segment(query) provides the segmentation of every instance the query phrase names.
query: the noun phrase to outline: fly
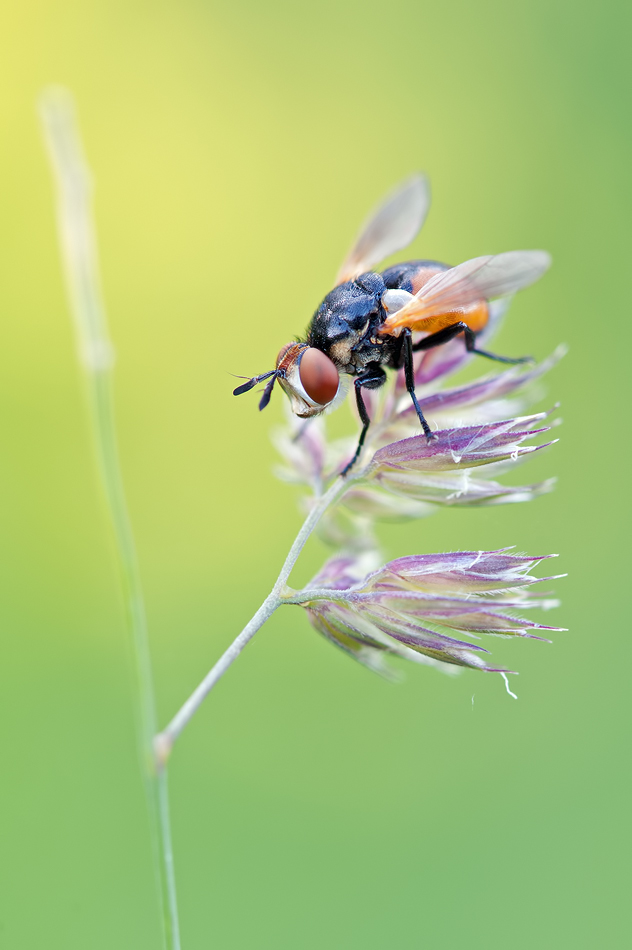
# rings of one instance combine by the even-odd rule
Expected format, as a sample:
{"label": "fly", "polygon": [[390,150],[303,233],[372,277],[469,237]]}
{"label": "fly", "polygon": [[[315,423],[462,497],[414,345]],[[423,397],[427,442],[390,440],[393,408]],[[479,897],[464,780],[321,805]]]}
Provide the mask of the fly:
{"label": "fly", "polygon": [[355,454],[341,473],[345,476],[359,457],[371,422],[361,391],[380,388],[387,380],[386,370],[404,370],[406,388],[428,442],[434,437],[415,395],[413,353],[444,345],[461,334],[467,351],[505,363],[524,363],[531,358],[506,358],[476,347],[476,338],[489,321],[489,301],[519,291],[539,279],[550,266],[550,254],[541,250],[523,250],[475,258],[453,267],[431,260],[413,260],[392,266],[380,272],[373,270],[382,260],[406,247],[421,229],[430,205],[430,192],[426,177],[416,174],[392,192],[368,219],[337,275],[336,283],[313,315],[304,341],[293,341],[280,349],[274,370],[249,379],[233,391],[236,396],[267,380],[258,408],[266,408],[276,381],[289,397],[294,414],[302,418],[311,418],[334,406],[344,392],[341,375],[352,377],[362,428]]}

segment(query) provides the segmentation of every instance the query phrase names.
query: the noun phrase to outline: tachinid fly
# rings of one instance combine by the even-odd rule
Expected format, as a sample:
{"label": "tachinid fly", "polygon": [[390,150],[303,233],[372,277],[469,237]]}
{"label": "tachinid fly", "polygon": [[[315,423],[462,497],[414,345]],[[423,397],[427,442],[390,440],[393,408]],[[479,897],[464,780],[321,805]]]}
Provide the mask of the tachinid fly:
{"label": "tachinid fly", "polygon": [[430,194],[426,177],[416,174],[388,196],[368,220],[338,273],[335,285],[316,310],[308,328],[305,341],[286,344],[278,354],[274,370],[252,378],[234,390],[235,396],[248,391],[260,382],[268,380],[258,407],[265,409],[276,381],[288,395],[293,412],[302,419],[318,415],[334,404],[337,396],[342,395],[341,374],[353,378],[357,405],[362,427],[356,452],[341,474],[346,474],[358,458],[371,423],[361,390],[379,388],[386,382],[386,369],[404,369],[406,386],[427,439],[434,438],[415,395],[413,353],[441,346],[461,333],[467,351],[506,363],[523,363],[530,358],[513,359],[496,355],[476,347],[476,338],[489,320],[489,300],[513,293],[537,280],[550,266],[550,256],[542,250],[517,251],[471,259],[455,267],[429,260],[414,260],[392,266],[381,272],[372,270],[382,260],[407,246],[420,230],[429,208]]}

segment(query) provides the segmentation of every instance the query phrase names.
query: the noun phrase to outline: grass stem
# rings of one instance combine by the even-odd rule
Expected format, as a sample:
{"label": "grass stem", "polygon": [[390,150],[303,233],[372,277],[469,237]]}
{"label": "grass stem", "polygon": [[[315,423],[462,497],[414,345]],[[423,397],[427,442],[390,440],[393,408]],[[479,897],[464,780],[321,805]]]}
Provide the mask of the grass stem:
{"label": "grass stem", "polygon": [[262,605],[185,702],[168,725],[155,739],[155,753],[158,761],[162,766],[166,763],[176,740],[212,689],[240,654],[250,640],[272,614],[285,600],[284,595],[286,583],[295,564],[309,537],[327,508],[342,495],[353,480],[352,476],[346,478],[338,477],[318,500],[309,513],[298,534],[289,552],[272,590]]}
{"label": "grass stem", "polygon": [[114,356],[108,334],[106,316],[101,294],[92,211],[90,174],[84,158],[71,97],[64,89],[45,90],[40,103],[40,114],[57,190],[57,212],[63,259],[75,326],[79,360],[84,372],[92,433],[96,454],[99,479],[105,496],[107,511],[112,530],[134,660],[135,696],[138,740],[148,805],[155,865],[158,879],[163,921],[163,944],[166,950],[180,950],[180,944],[172,850],[166,773],[156,767],[153,740],[156,729],[156,712],[145,609],[135,545],[126,503],[118,455],[111,386],[111,379]]}

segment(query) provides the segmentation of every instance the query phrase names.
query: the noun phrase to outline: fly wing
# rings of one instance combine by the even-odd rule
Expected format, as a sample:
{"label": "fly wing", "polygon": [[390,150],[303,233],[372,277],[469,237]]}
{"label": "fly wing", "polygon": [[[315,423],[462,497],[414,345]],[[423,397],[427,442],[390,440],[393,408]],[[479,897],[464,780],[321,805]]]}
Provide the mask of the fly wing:
{"label": "fly wing", "polygon": [[336,280],[336,285],[350,280],[371,269],[382,260],[409,245],[423,225],[430,205],[430,190],[428,182],[424,175],[418,174],[408,179],[387,197],[365,224],[339,271]]}
{"label": "fly wing", "polygon": [[551,258],[547,252],[539,250],[514,251],[492,256],[479,257],[468,261],[437,275],[425,284],[415,296],[388,317],[384,324],[384,331],[404,327],[423,329],[422,323],[426,319],[455,311],[479,302],[510,294],[534,282],[542,276],[550,266]]}

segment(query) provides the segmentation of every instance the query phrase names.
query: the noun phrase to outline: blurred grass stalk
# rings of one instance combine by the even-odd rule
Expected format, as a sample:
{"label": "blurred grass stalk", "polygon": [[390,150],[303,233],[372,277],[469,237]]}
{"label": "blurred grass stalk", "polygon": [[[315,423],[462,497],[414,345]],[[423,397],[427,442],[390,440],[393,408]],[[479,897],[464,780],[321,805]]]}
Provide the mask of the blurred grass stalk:
{"label": "blurred grass stalk", "polygon": [[90,421],[97,458],[98,472],[105,496],[125,603],[127,624],[133,649],[137,732],[148,806],[155,866],[158,878],[163,922],[163,942],[167,950],[179,950],[180,945],[171,838],[166,768],[156,768],[153,744],[157,721],[146,617],[135,545],[126,503],[118,456],[111,387],[114,352],[109,339],[98,271],[96,244],[91,211],[92,184],[77,129],[73,100],[67,90],[49,87],[42,96],[38,107],[57,189],[57,213],[62,253],[75,327],[79,360],[85,375]]}

